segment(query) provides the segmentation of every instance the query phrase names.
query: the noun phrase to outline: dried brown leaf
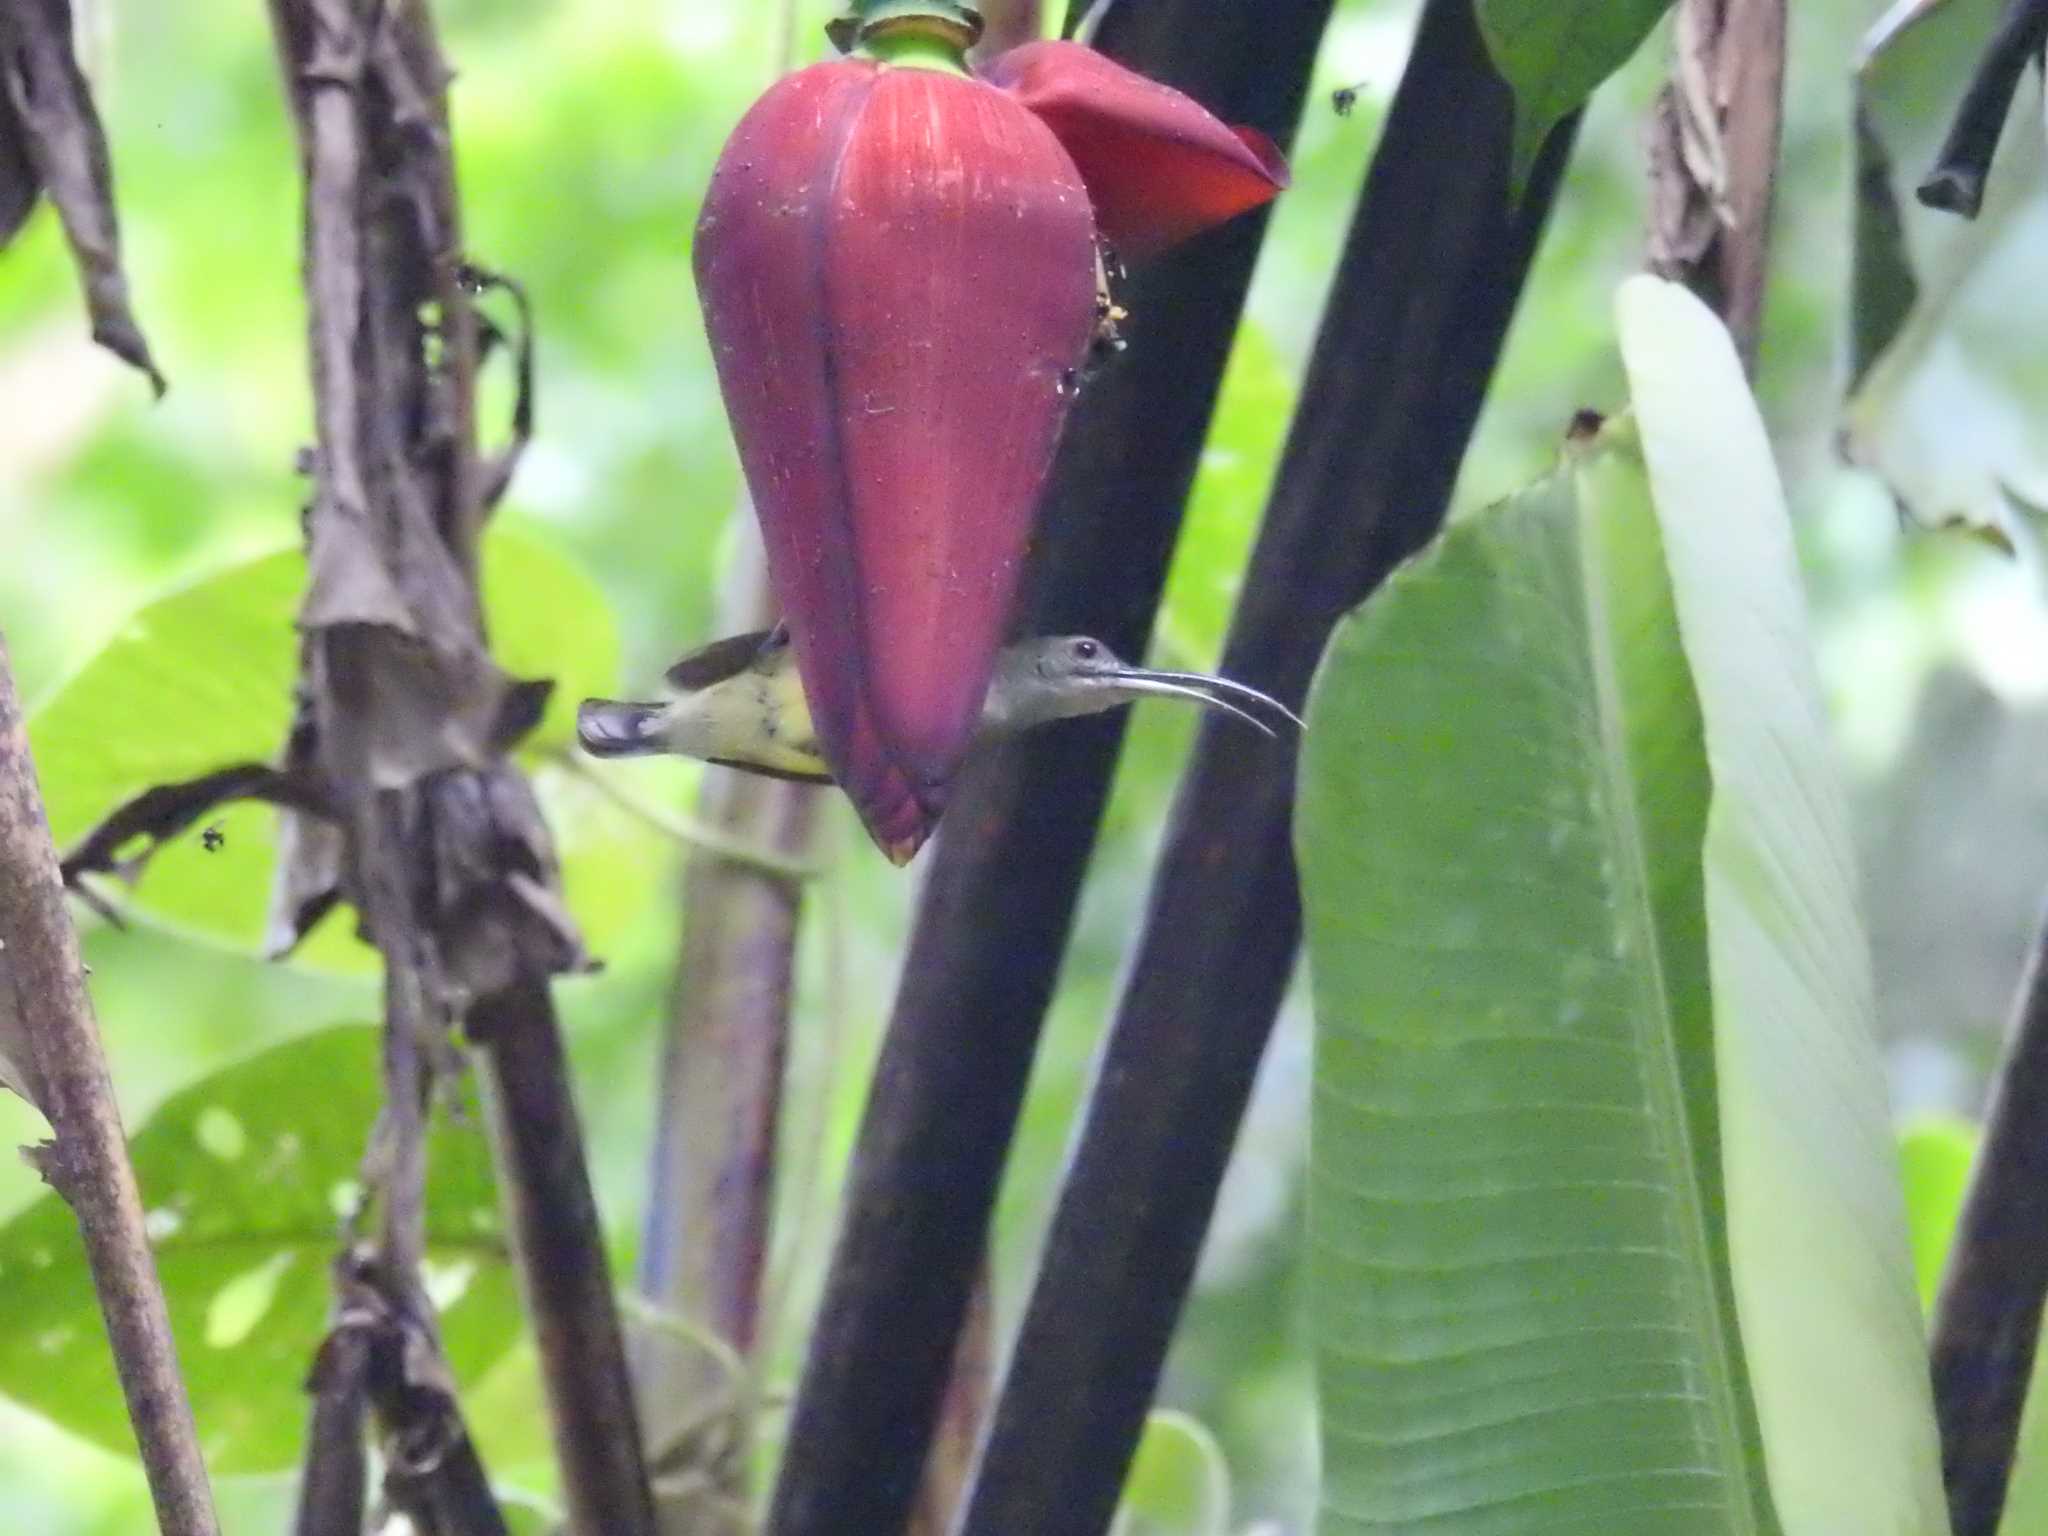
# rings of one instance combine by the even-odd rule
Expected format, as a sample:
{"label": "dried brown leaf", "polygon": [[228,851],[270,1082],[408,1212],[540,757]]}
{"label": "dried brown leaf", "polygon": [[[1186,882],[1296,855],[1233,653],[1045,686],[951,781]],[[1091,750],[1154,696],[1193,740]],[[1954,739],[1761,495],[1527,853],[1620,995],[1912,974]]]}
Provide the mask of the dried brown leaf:
{"label": "dried brown leaf", "polygon": [[[7,164],[12,155],[24,162],[55,204],[82,277],[93,339],[148,376],[158,396],[166,386],[134,316],[121,256],[107,141],[74,51],[69,0],[13,0],[0,9],[0,81],[12,119],[9,149],[0,152],[0,244],[12,230],[5,216],[21,202],[20,181]],[[13,227],[27,214],[22,205]]]}
{"label": "dried brown leaf", "polygon": [[0,91],[0,249],[5,249],[32,212],[42,185],[28,156],[23,127],[12,106],[10,93]]}

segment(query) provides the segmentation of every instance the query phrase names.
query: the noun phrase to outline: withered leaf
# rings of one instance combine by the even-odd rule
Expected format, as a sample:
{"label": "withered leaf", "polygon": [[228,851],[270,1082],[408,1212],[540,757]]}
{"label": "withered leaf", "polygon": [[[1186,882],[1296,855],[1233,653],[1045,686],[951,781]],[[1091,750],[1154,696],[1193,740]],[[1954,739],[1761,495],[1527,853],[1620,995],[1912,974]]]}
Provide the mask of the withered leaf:
{"label": "withered leaf", "polygon": [[0,234],[2,244],[27,214],[14,161],[24,164],[53,201],[80,270],[94,339],[147,376],[159,397],[166,386],[134,316],[120,255],[118,226],[106,140],[87,83],[73,50],[70,0],[15,0],[0,9],[0,86],[11,121],[0,130]]}
{"label": "withered leaf", "polygon": [[4,249],[19,231],[33,209],[40,190],[40,181],[28,156],[23,128],[12,106],[10,93],[0,91],[0,249]]}

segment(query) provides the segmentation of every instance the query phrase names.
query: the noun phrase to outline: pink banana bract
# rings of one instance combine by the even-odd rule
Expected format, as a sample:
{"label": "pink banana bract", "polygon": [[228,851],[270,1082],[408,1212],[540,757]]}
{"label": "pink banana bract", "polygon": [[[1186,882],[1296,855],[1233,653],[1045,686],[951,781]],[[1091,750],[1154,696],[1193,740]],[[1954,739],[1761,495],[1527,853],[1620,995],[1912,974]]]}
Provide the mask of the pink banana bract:
{"label": "pink banana bract", "polygon": [[880,848],[902,864],[935,826],[973,736],[1005,632],[1050,460],[1095,326],[1097,236],[1137,258],[1269,200],[1286,182],[1285,164],[1263,135],[1224,126],[1196,103],[1075,43],[1045,42],[1011,50],[981,77],[854,57],[801,70],[775,84],[743,118],[720,158],[695,237],[696,278],[725,402],[823,754]]}

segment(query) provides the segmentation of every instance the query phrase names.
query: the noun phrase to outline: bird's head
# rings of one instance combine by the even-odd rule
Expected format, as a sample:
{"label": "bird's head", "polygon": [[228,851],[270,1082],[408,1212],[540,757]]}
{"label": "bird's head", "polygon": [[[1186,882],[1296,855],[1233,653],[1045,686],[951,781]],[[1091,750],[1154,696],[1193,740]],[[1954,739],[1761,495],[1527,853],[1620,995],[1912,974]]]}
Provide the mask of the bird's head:
{"label": "bird's head", "polygon": [[1056,636],[1028,640],[1009,647],[1000,655],[984,718],[989,729],[1012,732],[1052,720],[1088,715],[1151,697],[1180,699],[1233,714],[1271,737],[1275,720],[1300,728],[1300,718],[1276,700],[1254,688],[1206,673],[1151,670],[1124,663],[1105,643],[1087,636]]}

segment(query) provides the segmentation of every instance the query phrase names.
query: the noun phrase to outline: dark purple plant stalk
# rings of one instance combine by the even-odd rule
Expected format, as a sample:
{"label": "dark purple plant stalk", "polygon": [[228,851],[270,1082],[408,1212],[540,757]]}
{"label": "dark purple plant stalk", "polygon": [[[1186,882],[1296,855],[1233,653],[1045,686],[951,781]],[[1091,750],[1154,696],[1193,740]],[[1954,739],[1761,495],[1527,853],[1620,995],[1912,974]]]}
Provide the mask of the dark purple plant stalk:
{"label": "dark purple plant stalk", "polygon": [[[1028,735],[969,762],[933,855],[899,992],[854,1155],[843,1221],[798,1397],[770,1523],[775,1536],[900,1530],[923,1473],[953,1354],[983,1255],[998,1182],[1125,727],[1121,716],[1103,716]],[[1043,505],[1017,631],[1097,634],[1125,656],[1143,656],[1264,225],[1246,219],[1135,273],[1127,289],[1133,344],[1084,393],[1064,439]],[[1284,141],[1298,120],[1330,0],[1278,0],[1220,11],[1210,0],[1163,0],[1113,13],[1099,42],[1112,56]]]}
{"label": "dark purple plant stalk", "polygon": [[2015,1000],[2007,1042],[1985,1113],[1984,1132],[1934,1311],[1930,1342],[1935,1405],[1942,1443],[1943,1471],[1954,1536],[1994,1536],[2000,1528],[2048,1292],[2048,1145],[2042,1130],[2048,1123],[2048,909],[2044,912]]}
{"label": "dark purple plant stalk", "polygon": [[2039,63],[2048,34],[2048,0],[2008,0],[1969,81],[1936,161],[1916,190],[1917,198],[1925,205],[1974,219],[1980,209],[1992,163],[2019,82],[2029,63]]}
{"label": "dark purple plant stalk", "polygon": [[481,1049],[514,1246],[520,1265],[574,1532],[600,1536],[643,1530],[650,1507],[647,1487],[620,1474],[641,1464],[639,1429],[596,1203],[585,1163],[583,1130],[568,1083],[570,1066],[546,979],[533,976],[478,1001],[465,1023]]}
{"label": "dark purple plant stalk", "polygon": [[[1109,1523],[1182,1306],[1247,1100],[1297,949],[1300,910],[1288,830],[1294,785],[1291,741],[1252,747],[1205,724],[1178,796],[1140,937],[960,1526],[961,1536],[1007,1536],[1016,1531],[1101,1532]],[[1298,707],[1331,626],[1438,528],[1577,127],[1570,119],[1543,149],[1520,207],[1508,197],[1513,103],[1477,31],[1470,0],[1430,0],[1366,182],[1220,668]]]}

